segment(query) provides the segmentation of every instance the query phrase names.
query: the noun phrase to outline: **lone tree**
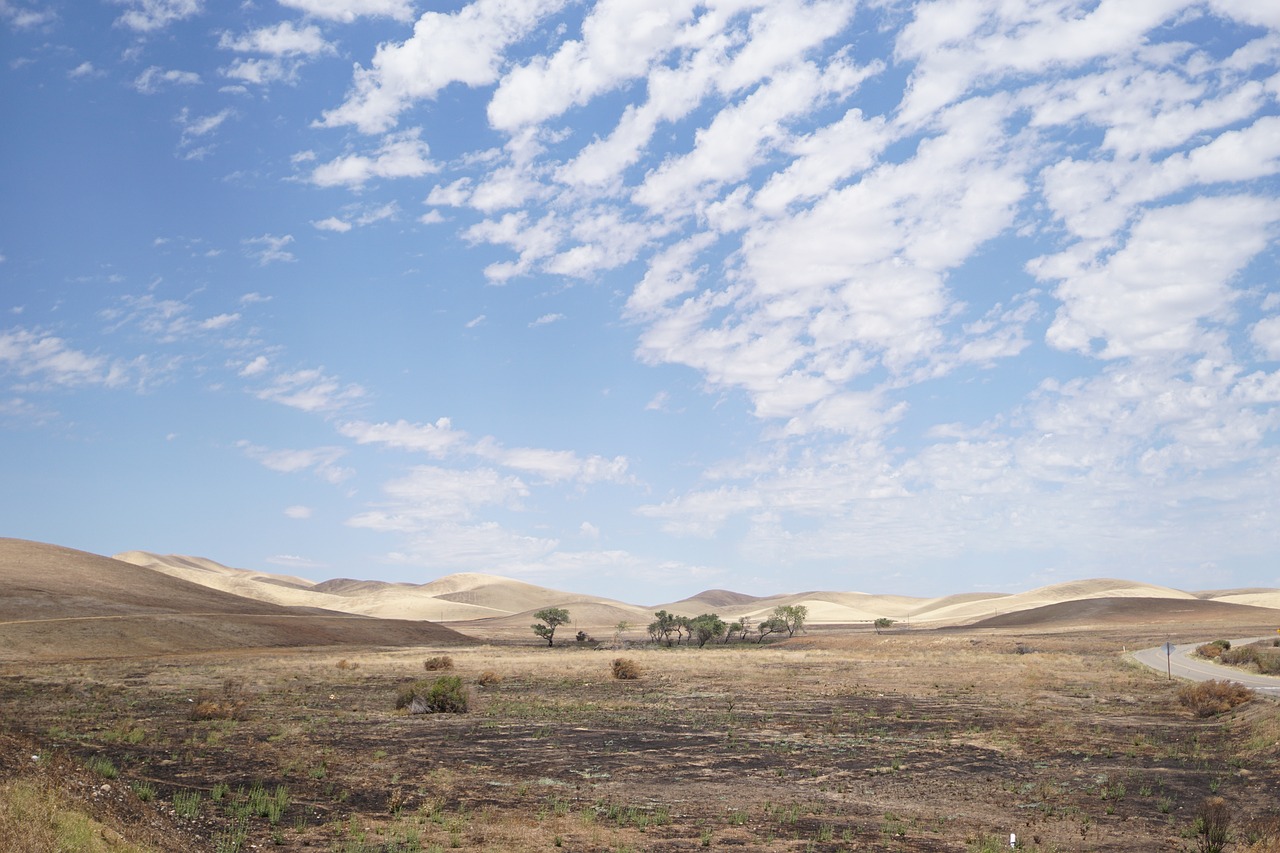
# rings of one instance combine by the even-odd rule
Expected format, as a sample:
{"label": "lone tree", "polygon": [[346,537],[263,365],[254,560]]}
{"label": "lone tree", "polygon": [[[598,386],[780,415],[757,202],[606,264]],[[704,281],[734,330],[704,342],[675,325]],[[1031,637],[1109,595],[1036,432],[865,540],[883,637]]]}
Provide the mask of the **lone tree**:
{"label": "lone tree", "polygon": [[538,611],[533,615],[543,623],[530,626],[536,635],[547,640],[548,646],[552,646],[555,632],[557,627],[568,622],[570,618],[568,611],[562,608],[545,608]]}
{"label": "lone tree", "polygon": [[803,605],[780,605],[774,609],[773,618],[783,622],[789,637],[793,637],[796,632],[802,630],[808,615],[807,607]]}
{"label": "lone tree", "polygon": [[875,619],[874,624],[875,630],[877,634],[881,633],[882,629],[889,629],[895,622],[895,620],[885,617]]}
{"label": "lone tree", "polygon": [[774,615],[762,620],[761,620],[756,629],[759,635],[757,641],[758,644],[762,644],[763,640],[770,634],[786,631],[788,627],[784,619],[776,615]]}

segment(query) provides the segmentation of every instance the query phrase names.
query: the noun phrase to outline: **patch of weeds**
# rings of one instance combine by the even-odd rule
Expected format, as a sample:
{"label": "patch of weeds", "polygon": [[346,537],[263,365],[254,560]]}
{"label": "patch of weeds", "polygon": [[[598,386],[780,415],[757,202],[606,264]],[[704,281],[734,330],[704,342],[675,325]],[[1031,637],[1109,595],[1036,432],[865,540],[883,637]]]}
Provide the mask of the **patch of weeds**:
{"label": "patch of weeds", "polygon": [[447,655],[442,655],[429,658],[424,661],[423,665],[424,671],[435,671],[452,670],[454,667],[454,662],[451,656]]}
{"label": "patch of weeds", "polygon": [[201,795],[199,791],[178,791],[173,794],[172,801],[175,814],[181,818],[193,819],[199,817],[201,810]]}
{"label": "patch of weeds", "polygon": [[110,759],[104,756],[93,756],[86,761],[86,767],[90,770],[103,778],[114,779],[118,777],[118,770]]}
{"label": "patch of weeds", "polygon": [[131,783],[131,787],[138,799],[144,802],[149,802],[155,799],[156,793],[155,785],[149,782],[143,781],[141,782],[135,782]]}

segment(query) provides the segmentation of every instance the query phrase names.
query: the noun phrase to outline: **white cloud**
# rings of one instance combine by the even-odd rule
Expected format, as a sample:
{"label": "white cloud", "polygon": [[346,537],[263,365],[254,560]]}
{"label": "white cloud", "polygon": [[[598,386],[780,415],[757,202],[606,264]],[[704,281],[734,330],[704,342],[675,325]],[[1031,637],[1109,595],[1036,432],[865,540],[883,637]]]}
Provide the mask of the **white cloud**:
{"label": "white cloud", "polygon": [[516,477],[502,474],[491,469],[458,470],[433,466],[417,466],[405,477],[388,483],[382,488],[389,500],[386,504],[353,517],[347,524],[383,531],[410,532],[421,530],[424,526],[446,521],[458,522],[470,520],[478,509],[489,506],[518,509],[529,492],[525,484]]}
{"label": "white cloud", "polygon": [[78,79],[88,77],[101,76],[102,72],[95,68],[92,62],[85,61],[69,71],[67,75],[69,79]]}
{"label": "white cloud", "polygon": [[564,315],[560,313],[549,313],[540,316],[529,324],[531,328],[552,324],[565,319]]}
{"label": "white cloud", "polygon": [[164,28],[173,23],[195,16],[203,11],[201,0],[115,0],[116,3],[130,7],[117,20],[117,24],[141,32],[152,32]]}
{"label": "white cloud", "polygon": [[302,369],[295,371],[275,374],[268,386],[256,392],[257,398],[312,413],[331,413],[347,409],[363,400],[367,394],[364,388],[354,383],[344,384],[336,378],[324,373],[322,369]]}
{"label": "white cloud", "polygon": [[309,471],[321,479],[333,485],[338,485],[354,476],[354,470],[337,465],[346,453],[345,449],[334,447],[322,447],[310,449],[269,449],[241,439],[237,445],[245,455],[269,469],[281,473],[296,473]]}
{"label": "white cloud", "polygon": [[369,68],[356,67],[352,88],[342,106],[324,113],[322,124],[328,127],[353,125],[365,133],[383,133],[395,124],[400,113],[414,101],[434,98],[442,89],[453,83],[480,87],[497,81],[505,49],[520,39],[541,20],[563,6],[563,0],[477,0],[454,13],[425,12],[416,23],[413,36],[401,43],[389,42],[379,45]]}
{"label": "white cloud", "polygon": [[275,25],[262,27],[237,36],[224,32],[219,39],[219,48],[241,52],[261,53],[279,57],[288,56],[315,56],[335,53],[335,48],[324,37],[319,27],[309,24],[301,27],[290,21],[282,21]]}
{"label": "white cloud", "polygon": [[250,377],[262,374],[266,371],[269,366],[269,361],[265,356],[259,355],[242,367],[237,373],[243,377]]}
{"label": "white cloud", "polygon": [[7,21],[11,26],[18,30],[31,29],[48,25],[57,20],[57,13],[53,8],[35,9],[21,7],[6,0],[0,0],[0,17]]}
{"label": "white cloud", "polygon": [[279,0],[281,5],[300,10],[315,17],[350,23],[361,17],[388,17],[398,21],[407,21],[412,18],[413,0]]}
{"label": "white cloud", "polygon": [[1251,338],[1268,360],[1280,360],[1280,316],[1271,316],[1258,321],[1250,331]]}
{"label": "white cloud", "polygon": [[420,177],[438,170],[438,166],[429,159],[429,146],[420,139],[420,128],[384,136],[377,150],[372,155],[356,154],[346,155],[315,167],[310,176],[310,181],[320,187],[343,186],[357,190],[370,180],[377,178],[391,178]]}
{"label": "white cloud", "polygon": [[351,223],[336,217],[329,217],[325,219],[311,222],[312,226],[319,230],[323,230],[341,233],[345,233],[351,230],[353,227]]}
{"label": "white cloud", "polygon": [[294,262],[297,258],[285,248],[295,241],[292,235],[286,235],[278,236],[270,234],[264,234],[257,237],[247,238],[242,241],[250,255],[257,260],[260,266],[265,266],[274,262]]}
{"label": "white cloud", "polygon": [[314,513],[313,508],[302,505],[294,505],[287,507],[284,511],[284,515],[289,518],[297,520],[303,520],[311,518]]}
{"label": "white cloud", "polygon": [[1205,323],[1226,321],[1235,298],[1229,283],[1244,265],[1273,242],[1273,225],[1280,219],[1280,205],[1271,200],[1253,196],[1225,196],[1203,198],[1146,212],[1135,225],[1124,246],[1107,258],[1054,268],[1053,276],[1064,279],[1055,292],[1062,302],[1046,339],[1058,348],[1093,354],[1095,340],[1102,343],[1096,354],[1103,358],[1143,356],[1164,357],[1208,351],[1217,341]]}
{"label": "white cloud", "polygon": [[86,385],[120,385],[124,379],[122,369],[102,356],[89,354],[70,347],[64,339],[38,330],[15,328],[0,332],[0,369],[29,383],[48,386],[71,387]]}
{"label": "white cloud", "polygon": [[435,423],[415,424],[402,420],[392,423],[347,422],[339,426],[338,432],[360,444],[381,444],[397,449],[427,453],[436,457],[443,457],[447,451],[459,445],[466,437],[465,433],[454,430],[449,418],[440,418]]}
{"label": "white cloud", "polygon": [[167,86],[181,86],[198,85],[201,81],[200,75],[196,73],[174,69],[163,69],[158,66],[150,66],[141,73],[134,81],[133,86],[141,94],[155,94]]}

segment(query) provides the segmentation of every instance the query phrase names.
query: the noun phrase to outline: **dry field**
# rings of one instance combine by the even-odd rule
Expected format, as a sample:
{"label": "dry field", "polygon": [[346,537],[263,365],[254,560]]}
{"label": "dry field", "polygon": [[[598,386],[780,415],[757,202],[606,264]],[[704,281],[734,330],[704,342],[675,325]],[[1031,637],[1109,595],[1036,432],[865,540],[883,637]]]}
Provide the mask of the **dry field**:
{"label": "dry field", "polygon": [[[1042,634],[977,630],[873,632],[822,628],[779,644],[612,650],[515,644],[417,648],[248,651],[74,662],[0,663],[0,849],[39,850],[39,839],[15,834],[46,809],[45,822],[84,820],[85,849],[193,851],[283,850],[395,852],[446,850],[678,851],[1006,850],[1011,832],[1027,850],[1195,850],[1202,841],[1194,820],[1207,797],[1228,803],[1235,850],[1280,850],[1280,717],[1275,703],[1259,699],[1218,718],[1197,719],[1177,702],[1177,684],[1125,660],[1122,649],[1165,639],[1120,629]],[[413,681],[451,673],[461,678],[472,699],[468,714],[409,715],[395,709],[397,694]],[[639,679],[616,680],[610,663],[621,655],[640,666]],[[452,671],[424,672],[425,659],[452,657]]]}

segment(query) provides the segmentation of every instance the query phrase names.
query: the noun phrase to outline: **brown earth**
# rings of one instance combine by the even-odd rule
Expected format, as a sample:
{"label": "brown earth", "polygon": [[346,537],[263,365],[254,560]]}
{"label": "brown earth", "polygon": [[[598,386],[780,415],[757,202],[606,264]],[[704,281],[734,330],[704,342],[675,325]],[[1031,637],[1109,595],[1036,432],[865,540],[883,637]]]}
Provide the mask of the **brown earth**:
{"label": "brown earth", "polygon": [[[253,849],[395,853],[440,850],[686,851],[1005,850],[1012,832],[1026,851],[1191,850],[1197,847],[1196,816],[1206,797],[1225,798],[1239,851],[1280,851],[1280,713],[1275,703],[1259,698],[1217,718],[1199,719],[1178,702],[1178,683],[1127,660],[1124,650],[1163,643],[1273,633],[1279,611],[1184,598],[1093,599],[1004,614],[979,626],[873,632],[869,626],[819,626],[788,641],[663,648],[636,643],[617,651],[567,639],[549,649],[525,631],[488,646],[428,623],[397,623],[230,601],[188,584],[152,586],[140,597],[116,585],[136,578],[114,560],[0,541],[0,580],[48,618],[15,622],[24,609],[6,595],[0,661],[0,830],[17,784],[34,785],[146,850],[223,853]],[[446,654],[470,699],[469,713],[411,716],[395,709],[397,694],[427,673],[423,661]],[[610,664],[619,655],[637,664],[639,679],[615,680]]]}

